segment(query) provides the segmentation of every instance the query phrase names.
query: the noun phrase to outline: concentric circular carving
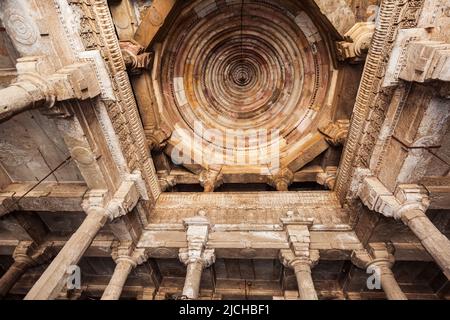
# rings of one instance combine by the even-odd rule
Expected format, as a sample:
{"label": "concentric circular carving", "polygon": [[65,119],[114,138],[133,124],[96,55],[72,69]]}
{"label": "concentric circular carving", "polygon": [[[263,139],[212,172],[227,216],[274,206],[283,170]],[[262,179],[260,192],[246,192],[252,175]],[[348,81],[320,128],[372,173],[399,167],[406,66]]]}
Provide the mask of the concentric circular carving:
{"label": "concentric circular carving", "polygon": [[[235,159],[253,149],[262,151],[275,143],[280,145],[285,156],[291,146],[299,142],[313,127],[326,98],[330,66],[328,50],[319,30],[303,7],[300,1],[250,0],[231,0],[223,1],[199,0],[185,6],[170,28],[160,53],[159,73],[161,94],[164,104],[164,119],[173,129],[182,128],[199,135],[198,125],[222,134],[202,135],[195,144],[189,147],[202,155],[201,165],[206,165],[216,157],[231,151]],[[269,154],[261,151],[257,162],[264,163]],[[230,138],[246,136],[244,143],[235,141],[230,145]],[[179,144],[182,139],[175,137],[170,142],[174,145]],[[278,141],[273,141],[274,131],[279,131]],[[260,134],[265,134],[271,138],[262,138]]]}
{"label": "concentric circular carving", "polygon": [[8,26],[8,30],[12,32],[11,37],[20,43],[26,45],[30,45],[34,44],[37,40],[38,36],[38,32],[36,28],[33,24],[31,19],[27,19],[16,12],[10,12],[8,18],[6,22]]}

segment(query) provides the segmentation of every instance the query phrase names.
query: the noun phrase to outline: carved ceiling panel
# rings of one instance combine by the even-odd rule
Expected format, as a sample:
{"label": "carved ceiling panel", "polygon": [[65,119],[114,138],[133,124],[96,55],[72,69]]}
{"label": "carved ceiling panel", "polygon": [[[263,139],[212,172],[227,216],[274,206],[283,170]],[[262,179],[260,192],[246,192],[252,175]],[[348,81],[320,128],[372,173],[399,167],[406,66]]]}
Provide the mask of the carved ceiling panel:
{"label": "carved ceiling panel", "polygon": [[279,1],[242,1],[238,0],[218,1],[207,1],[199,0],[186,3],[168,27],[162,44],[155,45],[155,60],[153,72],[154,85],[162,120],[173,132],[166,151],[172,157],[175,151],[183,154],[182,163],[186,164],[186,159],[193,164],[208,168],[213,165],[223,165],[223,173],[232,172],[234,166],[244,167],[243,171],[254,172],[274,166],[274,158],[283,167],[296,171],[319,155],[328,147],[317,128],[330,122],[334,95],[333,84],[336,79],[330,52],[329,37],[326,33],[326,26],[313,17],[311,10],[300,2],[291,0]]}

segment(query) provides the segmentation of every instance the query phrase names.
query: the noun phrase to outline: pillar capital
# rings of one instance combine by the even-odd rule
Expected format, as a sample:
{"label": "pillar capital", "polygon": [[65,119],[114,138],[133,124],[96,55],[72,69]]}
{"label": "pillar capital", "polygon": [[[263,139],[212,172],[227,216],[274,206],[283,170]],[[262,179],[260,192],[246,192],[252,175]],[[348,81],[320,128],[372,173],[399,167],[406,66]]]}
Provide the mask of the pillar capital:
{"label": "pillar capital", "polygon": [[123,58],[128,71],[134,74],[139,74],[146,70],[150,69],[153,62],[154,54],[153,52],[145,52],[145,50],[140,44],[133,40],[128,40],[126,41],[120,41],[120,46],[122,53]]}
{"label": "pillar capital", "polygon": [[394,214],[395,219],[401,219],[405,224],[412,219],[418,216],[424,215],[430,205],[430,201],[427,190],[423,187],[418,185],[413,185],[410,184],[406,185],[399,185],[396,191],[395,195],[400,204],[395,213]]}
{"label": "pillar capital", "polygon": [[112,246],[112,250],[111,255],[114,261],[118,263],[122,261],[127,262],[131,264],[133,268],[144,263],[144,262],[148,260],[148,250],[144,248],[136,248],[134,244],[131,241],[127,242],[123,242],[115,241]]}
{"label": "pillar capital", "polygon": [[354,250],[351,255],[351,260],[353,264],[357,267],[361,269],[366,269],[372,265],[379,266],[385,266],[390,269],[393,265],[395,261],[394,254],[395,249],[391,244],[381,243],[370,243],[367,249]]}
{"label": "pillar capital", "polygon": [[272,174],[269,178],[269,184],[273,187],[278,191],[288,191],[288,187],[294,182],[294,173],[288,168],[281,168]]}
{"label": "pillar capital", "polygon": [[214,167],[212,166],[207,169],[201,172],[199,177],[199,181],[201,185],[204,189],[204,192],[212,192],[223,184],[223,182],[222,167]]}
{"label": "pillar capital", "polygon": [[188,218],[183,221],[186,229],[187,248],[180,248],[179,253],[179,260],[185,264],[201,262],[206,267],[208,267],[215,262],[214,249],[207,249],[206,246],[210,229],[210,222],[205,216],[206,212],[200,211],[198,216]]}
{"label": "pillar capital", "polygon": [[206,249],[201,252],[187,248],[180,248],[179,253],[179,258],[182,263],[186,265],[193,263],[199,263],[204,267],[202,268],[207,268],[214,264],[216,258],[214,249]]}
{"label": "pillar capital", "polygon": [[350,120],[338,120],[335,122],[331,122],[327,125],[319,128],[319,132],[325,136],[325,140],[332,146],[339,146],[344,145],[347,138],[350,124]]}
{"label": "pillar capital", "polygon": [[382,214],[387,217],[392,217],[398,220],[403,219],[406,213],[416,210],[425,213],[428,208],[430,203],[428,193],[425,188],[419,185],[407,184],[409,185],[399,185],[394,193],[390,192],[376,177],[366,177],[363,181],[359,189],[358,194],[361,200],[369,209]]}
{"label": "pillar capital", "polygon": [[302,256],[296,256],[292,250],[288,249],[284,249],[280,251],[279,257],[281,262],[284,266],[288,268],[295,269],[303,266],[307,266],[309,270],[310,269],[316,266],[320,258],[319,250],[310,250],[307,256],[306,255]]}
{"label": "pillar capital", "polygon": [[56,105],[56,101],[65,101],[73,99],[84,100],[98,96],[101,92],[94,68],[88,63],[77,63],[66,66],[56,71],[54,67],[47,57],[43,56],[30,56],[17,59],[16,67],[18,75],[17,81],[1,91],[4,98],[0,105],[0,120],[6,120],[19,113],[31,109],[43,107],[43,113],[50,116],[65,117],[71,116],[71,112],[61,105]]}
{"label": "pillar capital", "polygon": [[44,245],[38,246],[35,242],[31,241],[20,241],[16,247],[13,253],[13,257],[16,262],[23,264],[27,266],[36,266],[44,263],[49,260],[53,257],[55,253],[53,247],[53,243],[47,243]]}
{"label": "pillar capital", "polygon": [[328,166],[330,167],[326,167],[324,171],[317,174],[316,180],[318,184],[325,186],[328,190],[333,190],[335,185],[337,174],[337,170],[338,168],[334,166]]}

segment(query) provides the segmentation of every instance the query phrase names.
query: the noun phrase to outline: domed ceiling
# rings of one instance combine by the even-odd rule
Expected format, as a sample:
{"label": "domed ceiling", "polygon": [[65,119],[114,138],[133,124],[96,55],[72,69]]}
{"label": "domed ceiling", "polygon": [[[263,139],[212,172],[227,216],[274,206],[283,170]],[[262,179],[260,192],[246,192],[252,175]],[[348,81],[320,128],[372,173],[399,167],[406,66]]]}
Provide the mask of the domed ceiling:
{"label": "domed ceiling", "polygon": [[168,28],[161,44],[156,48],[153,79],[162,119],[172,133],[166,152],[174,161],[186,165],[199,165],[204,168],[220,166],[223,173],[230,172],[239,167],[247,172],[267,174],[279,166],[288,168],[295,172],[306,163],[297,160],[300,154],[312,144],[322,139],[317,128],[331,121],[333,104],[332,88],[337,72],[333,67],[329,40],[331,31],[311,16],[311,12],[298,1],[291,0],[279,1],[234,0],[212,1],[197,0],[189,2],[183,6]]}

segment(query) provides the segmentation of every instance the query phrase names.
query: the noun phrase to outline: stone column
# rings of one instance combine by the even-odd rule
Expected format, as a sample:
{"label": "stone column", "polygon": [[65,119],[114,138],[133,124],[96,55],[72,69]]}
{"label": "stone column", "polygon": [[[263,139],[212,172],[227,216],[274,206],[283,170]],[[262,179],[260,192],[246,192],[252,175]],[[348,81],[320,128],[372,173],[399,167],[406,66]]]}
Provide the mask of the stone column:
{"label": "stone column", "polygon": [[186,229],[188,248],[181,248],[179,252],[179,259],[186,265],[187,269],[186,277],[183,291],[183,295],[188,299],[197,299],[199,295],[201,278],[203,269],[212,265],[215,261],[214,249],[206,249],[210,225],[205,215],[207,214],[201,210],[198,216],[186,219],[184,221]]}
{"label": "stone column", "polygon": [[47,259],[51,257],[50,250],[51,246],[45,247],[39,247],[34,243],[30,241],[22,241],[16,248],[13,254],[14,262],[7,271],[0,279],[0,299],[6,296],[10,290],[21,277],[29,268],[39,264],[44,263]]}
{"label": "stone column", "polygon": [[70,65],[63,68],[54,73],[49,72],[54,67],[43,57],[31,57],[18,58],[16,67],[18,71],[18,81],[6,88],[0,90],[0,95],[2,98],[0,102],[0,123],[9,119],[19,113],[36,108],[45,107],[51,109],[54,105],[56,101],[64,101],[72,99],[78,99],[83,100],[96,97],[100,94],[100,88],[93,69],[88,63],[82,63]]}
{"label": "stone column", "polygon": [[408,226],[413,233],[417,236],[423,246],[440,267],[447,278],[450,279],[450,240],[439,231],[426,215],[424,211],[416,209],[403,211],[401,218],[404,224]]}
{"label": "stone column", "polygon": [[127,259],[124,258],[117,260],[115,269],[112,277],[110,281],[101,298],[101,300],[119,300],[124,286],[127,279],[131,271],[135,268],[136,264],[131,258]]}
{"label": "stone column", "polygon": [[43,106],[46,100],[47,92],[37,85],[29,81],[25,82],[16,83],[4,89],[0,90],[0,95],[2,98],[0,101],[0,122],[6,121],[15,115],[25,111]]}
{"label": "stone column", "polygon": [[113,258],[116,262],[116,266],[112,277],[100,300],[119,300],[128,277],[131,272],[137,265],[142,263],[147,260],[145,256],[145,251],[137,250],[133,250],[132,245],[121,245],[113,248]]}
{"label": "stone column", "polygon": [[98,232],[106,223],[109,217],[107,211],[102,207],[92,206],[87,209],[87,216],[79,228],[71,237],[59,253],[25,297],[25,300],[41,300],[54,299],[59,294],[65,283],[66,274],[70,266],[77,264],[94,239]]}
{"label": "stone column", "polygon": [[378,212],[387,217],[391,217],[403,221],[418,238],[423,246],[441,268],[448,279],[450,279],[450,240],[438,230],[425,214],[430,204],[428,193],[422,186],[416,185],[399,185],[394,195],[375,177],[366,177],[358,190],[358,195],[362,202],[371,210]]}
{"label": "stone column", "polygon": [[388,300],[408,300],[398,284],[391,269],[395,261],[393,254],[394,250],[392,246],[389,246],[383,243],[374,243],[369,245],[369,250],[357,250],[352,253],[352,260],[353,264],[362,269],[368,270],[369,273],[375,272],[375,277],[380,277],[381,286]]}
{"label": "stone column", "polygon": [[315,289],[313,280],[311,274],[311,269],[317,262],[319,257],[317,251],[312,251],[313,253],[311,257],[305,256],[296,256],[292,250],[289,249],[285,250],[280,250],[280,259],[284,266],[293,269],[297,280],[299,296],[299,300],[319,300]]}
{"label": "stone column", "polygon": [[187,269],[186,275],[185,282],[182,295],[189,299],[197,299],[199,295],[200,289],[200,285],[203,269],[208,267],[212,265],[215,261],[214,250],[210,249],[208,250],[204,250],[201,256],[197,257],[195,253],[189,252],[189,249],[180,249],[180,260],[186,265]]}

